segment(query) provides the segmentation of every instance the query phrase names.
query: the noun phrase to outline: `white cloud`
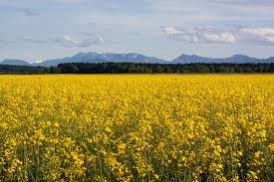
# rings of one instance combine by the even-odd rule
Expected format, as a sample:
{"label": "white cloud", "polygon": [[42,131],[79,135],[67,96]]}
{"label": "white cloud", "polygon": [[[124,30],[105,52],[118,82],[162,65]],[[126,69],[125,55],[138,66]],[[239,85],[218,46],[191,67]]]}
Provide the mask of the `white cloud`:
{"label": "white cloud", "polygon": [[239,42],[246,43],[251,43],[261,45],[274,45],[274,28],[265,27],[245,28],[235,28],[228,30],[221,30],[210,28],[198,28],[186,29],[178,27],[162,27],[162,32],[167,36],[172,39],[182,41],[194,43],[235,43]]}
{"label": "white cloud", "polygon": [[36,44],[41,44],[48,43],[48,41],[46,40],[38,39],[34,38],[31,36],[23,36],[21,39],[22,41]]}
{"label": "white cloud", "polygon": [[37,11],[29,8],[21,8],[23,9],[18,9],[18,12],[22,12],[23,13],[27,16],[37,16],[41,14]]}
{"label": "white cloud", "polygon": [[100,44],[104,42],[104,39],[100,36],[90,37],[86,37],[80,40],[70,37],[72,36],[66,35],[61,39],[56,39],[55,42],[62,45],[62,46],[69,47],[76,47],[83,48],[90,47],[94,45]]}
{"label": "white cloud", "polygon": [[177,29],[174,27],[162,27],[162,31],[167,35],[171,35],[172,36],[177,35],[181,35],[183,32],[182,31]]}
{"label": "white cloud", "polygon": [[70,47],[71,46],[78,45],[79,43],[75,40],[69,36],[67,35],[66,34],[63,38],[62,43],[66,46]]}
{"label": "white cloud", "polygon": [[83,0],[49,0],[52,2],[56,2],[69,3],[77,3],[85,1]]}
{"label": "white cloud", "polygon": [[249,6],[260,7],[273,6],[274,0],[262,0],[264,1],[260,0],[211,0],[211,3],[219,4],[236,6],[240,6],[244,7]]}
{"label": "white cloud", "polygon": [[171,27],[162,27],[162,32],[170,38],[189,42],[196,43],[232,43],[236,42],[236,37],[234,33],[232,32],[226,31],[222,31],[205,28],[184,29],[181,28]]}
{"label": "white cloud", "polygon": [[274,28],[260,27],[256,27],[258,28],[242,28],[240,29],[240,33],[243,34],[245,39],[248,39],[253,41],[257,41],[268,44],[274,44]]}
{"label": "white cloud", "polygon": [[236,38],[234,34],[230,32],[222,32],[220,33],[204,33],[203,36],[206,41],[213,42],[228,43],[232,43],[236,42]]}

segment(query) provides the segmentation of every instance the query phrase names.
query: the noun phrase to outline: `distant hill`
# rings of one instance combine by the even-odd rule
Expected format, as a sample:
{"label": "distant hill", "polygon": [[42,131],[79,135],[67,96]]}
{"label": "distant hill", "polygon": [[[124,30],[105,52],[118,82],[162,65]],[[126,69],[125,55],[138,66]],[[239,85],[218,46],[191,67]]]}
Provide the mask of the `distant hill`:
{"label": "distant hill", "polygon": [[202,56],[192,55],[188,55],[184,54],[180,56],[172,61],[172,63],[180,64],[184,63],[182,64],[197,63],[202,63],[213,62],[217,61],[213,58],[201,57]]}
{"label": "distant hill", "polygon": [[214,58],[204,57],[193,55],[186,55],[184,54],[180,56],[172,61],[172,63],[181,64],[201,63],[205,63],[212,64],[212,63],[219,64],[227,63],[236,64],[243,64],[250,63],[254,64],[261,63],[274,63],[274,59],[273,58],[265,59],[260,59],[251,57],[244,55],[236,55],[226,58]]}
{"label": "distant hill", "polygon": [[274,57],[269,57],[271,58],[266,59],[266,62],[269,63],[274,63]]}
{"label": "distant hill", "polygon": [[229,63],[243,63],[241,64],[246,63],[256,63],[261,62],[261,60],[256,58],[251,57],[244,55],[242,55],[238,54],[240,55],[235,55],[231,57],[223,59]]}
{"label": "distant hill", "polygon": [[107,53],[103,53],[90,52],[86,53],[79,53],[75,56],[58,59],[46,60],[38,65],[48,67],[53,66],[57,66],[58,64],[67,63],[98,63],[111,62],[120,63],[124,62],[129,63],[158,63],[163,64],[168,62],[158,58],[145,56],[146,55],[131,53],[125,54]]}
{"label": "distant hill", "polygon": [[24,66],[31,66],[31,64],[26,61],[22,60],[14,59],[6,59],[1,62],[0,63],[0,64],[5,65],[9,65]]}
{"label": "distant hill", "polygon": [[274,63],[274,57],[272,57],[265,59],[256,58],[245,55],[238,54],[227,58],[216,58],[204,57],[196,55],[191,55],[183,54],[175,59],[171,61],[164,60],[159,58],[153,57],[148,56],[136,53],[128,53],[124,54],[112,53],[106,53],[89,52],[85,53],[79,53],[73,56],[69,57],[54,59],[46,60],[39,63],[35,63],[31,64],[26,61],[14,59],[7,59],[1,62],[0,64],[5,65],[28,66],[56,67],[60,64],[71,63],[88,63],[92,64],[105,63],[113,62],[111,63],[129,63],[152,64],[193,64],[197,63],[206,64],[253,64]]}

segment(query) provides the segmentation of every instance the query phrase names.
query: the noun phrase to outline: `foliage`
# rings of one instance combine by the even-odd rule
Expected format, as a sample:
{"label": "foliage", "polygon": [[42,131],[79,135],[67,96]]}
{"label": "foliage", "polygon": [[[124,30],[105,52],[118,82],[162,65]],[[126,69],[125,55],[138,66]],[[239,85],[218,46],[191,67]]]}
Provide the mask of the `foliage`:
{"label": "foliage", "polygon": [[0,74],[60,74],[58,73],[66,74],[70,73],[81,74],[104,73],[274,73],[274,63],[266,64],[268,63],[254,64],[202,64],[198,63],[190,64],[156,64],[122,63],[100,63],[96,64],[90,63],[64,63],[66,64],[61,64],[56,67],[51,67],[47,68],[45,67],[23,66],[0,65]]}
{"label": "foliage", "polygon": [[46,68],[41,67],[27,66],[23,66],[7,65],[0,65],[0,74],[44,74],[48,72],[50,71]]}
{"label": "foliage", "polygon": [[274,75],[221,75],[184,75],[95,75],[91,76],[61,75],[42,76],[0,76],[0,181],[274,181]]}
{"label": "foliage", "polygon": [[202,64],[198,63],[190,64],[149,64],[127,63],[102,63],[98,64],[82,63],[68,63],[64,64],[60,64],[58,67],[61,73],[120,73],[274,73],[274,64]]}

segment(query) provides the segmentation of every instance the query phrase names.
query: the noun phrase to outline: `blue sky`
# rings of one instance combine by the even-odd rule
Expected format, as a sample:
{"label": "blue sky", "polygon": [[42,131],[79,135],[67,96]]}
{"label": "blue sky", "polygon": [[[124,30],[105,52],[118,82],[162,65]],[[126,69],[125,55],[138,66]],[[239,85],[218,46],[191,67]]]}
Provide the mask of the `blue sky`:
{"label": "blue sky", "polygon": [[194,0],[190,1],[178,0],[138,0],[134,1],[124,0],[0,0],[0,60],[6,58],[13,58],[24,59],[32,62],[46,59],[70,56],[79,52],[89,52],[89,51],[122,53],[135,52],[166,59],[172,59],[182,54],[194,54],[213,57],[224,57],[239,53],[259,57],[265,57],[274,56],[274,0]]}

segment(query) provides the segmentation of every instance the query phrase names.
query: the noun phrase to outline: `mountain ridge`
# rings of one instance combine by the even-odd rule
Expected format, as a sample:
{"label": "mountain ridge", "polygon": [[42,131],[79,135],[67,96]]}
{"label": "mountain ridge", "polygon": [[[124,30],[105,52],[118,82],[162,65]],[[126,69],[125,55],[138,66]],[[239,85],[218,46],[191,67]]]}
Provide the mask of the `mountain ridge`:
{"label": "mountain ridge", "polygon": [[105,53],[89,52],[85,53],[81,52],[71,57],[68,57],[56,59],[46,60],[39,64],[42,66],[57,66],[58,64],[67,63],[95,63],[110,62],[123,63],[121,62],[138,63],[163,63],[168,62],[164,60],[159,58],[147,56],[141,54],[135,53],[128,53],[124,54],[112,53]]}
{"label": "mountain ridge", "polygon": [[[272,59],[270,58],[263,59],[261,58],[256,58],[245,55],[240,54],[236,54],[230,57],[224,58],[217,58],[203,57],[195,55],[189,55],[183,54],[177,58],[176,57],[173,61],[173,63],[182,64],[201,63],[213,63],[218,64],[231,63],[236,64],[253,63],[253,64],[260,63],[268,63],[272,62]],[[274,59],[273,60],[274,62]]]}
{"label": "mountain ridge", "polygon": [[236,64],[253,63],[251,64],[262,63],[274,63],[274,57],[264,58],[258,58],[252,57],[245,55],[240,54],[236,54],[230,57],[224,58],[216,58],[206,57],[194,55],[183,54],[176,58],[170,61],[158,58],[137,53],[127,53],[123,54],[119,53],[108,53],[86,52],[80,52],[70,57],[66,57],[62,58],[52,59],[45,60],[39,63],[30,63],[27,61],[16,59],[7,59],[3,60],[0,64],[10,65],[27,66],[34,66],[51,67],[66,63],[103,63],[107,62],[120,63],[127,63],[162,64],[186,64],[199,63],[218,64],[231,63]]}
{"label": "mountain ridge", "polygon": [[9,65],[24,66],[31,66],[32,64],[26,61],[18,59],[4,59],[4,60],[0,62],[0,65]]}

